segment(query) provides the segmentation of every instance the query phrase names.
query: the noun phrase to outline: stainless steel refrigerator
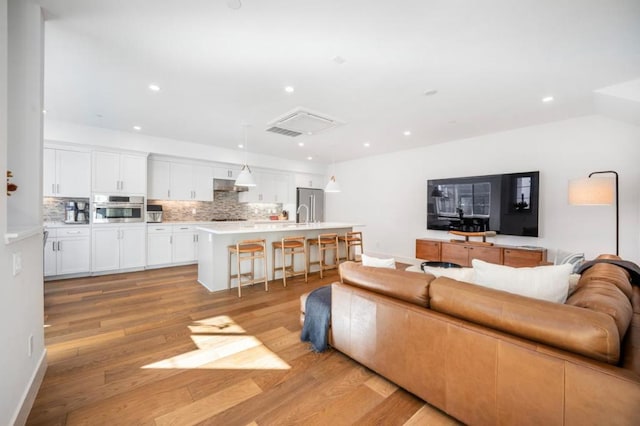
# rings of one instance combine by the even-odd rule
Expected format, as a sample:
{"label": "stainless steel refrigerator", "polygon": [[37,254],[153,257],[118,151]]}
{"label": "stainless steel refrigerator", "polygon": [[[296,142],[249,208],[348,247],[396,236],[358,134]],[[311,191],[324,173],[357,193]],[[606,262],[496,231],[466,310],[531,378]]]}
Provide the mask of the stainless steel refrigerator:
{"label": "stainless steel refrigerator", "polygon": [[324,190],[320,189],[304,188],[297,187],[296,208],[296,223],[304,223],[308,216],[309,222],[324,222]]}

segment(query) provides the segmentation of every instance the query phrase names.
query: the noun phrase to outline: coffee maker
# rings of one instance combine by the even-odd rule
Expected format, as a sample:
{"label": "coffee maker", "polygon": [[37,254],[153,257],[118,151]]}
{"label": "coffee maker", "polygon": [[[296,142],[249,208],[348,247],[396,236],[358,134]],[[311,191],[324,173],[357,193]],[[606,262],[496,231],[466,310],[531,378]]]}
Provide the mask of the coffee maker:
{"label": "coffee maker", "polygon": [[76,222],[76,218],[77,206],[76,201],[69,201],[65,202],[65,223],[74,223]]}
{"label": "coffee maker", "polygon": [[65,218],[64,222],[68,224],[83,223],[88,223],[88,212],[87,214],[88,203],[84,201],[68,200],[70,201],[65,202]]}

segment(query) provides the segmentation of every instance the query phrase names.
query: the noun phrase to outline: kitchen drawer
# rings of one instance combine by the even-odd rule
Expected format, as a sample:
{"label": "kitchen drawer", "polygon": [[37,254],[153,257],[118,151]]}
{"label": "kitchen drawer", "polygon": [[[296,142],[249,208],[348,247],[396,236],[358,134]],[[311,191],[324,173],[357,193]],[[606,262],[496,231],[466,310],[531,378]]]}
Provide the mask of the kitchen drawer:
{"label": "kitchen drawer", "polygon": [[65,227],[63,228],[49,229],[49,238],[56,237],[60,238],[64,237],[68,237],[89,236],[90,234],[90,227]]}
{"label": "kitchen drawer", "polygon": [[171,227],[173,228],[173,232],[196,232],[195,226],[191,225],[177,225],[175,224]]}
{"label": "kitchen drawer", "polygon": [[441,261],[441,243],[437,241],[421,239],[416,239],[416,258],[431,261]]}
{"label": "kitchen drawer", "polygon": [[173,231],[172,226],[168,225],[155,225],[153,226],[149,225],[148,224],[147,229],[148,234],[165,233],[170,233]]}

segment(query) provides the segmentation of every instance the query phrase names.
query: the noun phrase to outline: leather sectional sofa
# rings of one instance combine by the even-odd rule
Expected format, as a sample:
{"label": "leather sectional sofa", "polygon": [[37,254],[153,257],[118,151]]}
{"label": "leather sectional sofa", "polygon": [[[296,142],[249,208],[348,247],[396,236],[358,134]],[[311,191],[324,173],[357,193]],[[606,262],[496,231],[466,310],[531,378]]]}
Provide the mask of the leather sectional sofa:
{"label": "leather sectional sofa", "polygon": [[640,287],[630,285],[629,274],[622,268],[609,264],[598,264],[583,273],[576,289],[564,304],[542,301],[428,274],[368,267],[349,262],[340,265],[341,282],[332,283],[332,311],[330,343],[333,347],[464,423],[475,425],[513,424],[522,425],[640,425]]}

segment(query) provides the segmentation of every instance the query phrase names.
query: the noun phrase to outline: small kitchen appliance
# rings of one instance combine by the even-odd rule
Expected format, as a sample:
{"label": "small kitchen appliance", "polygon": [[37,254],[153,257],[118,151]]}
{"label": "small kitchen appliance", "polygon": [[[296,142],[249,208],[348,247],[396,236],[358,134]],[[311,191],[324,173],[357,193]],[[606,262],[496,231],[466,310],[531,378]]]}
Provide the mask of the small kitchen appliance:
{"label": "small kitchen appliance", "polygon": [[65,223],[75,223],[76,221],[77,206],[76,201],[67,201],[65,204]]}
{"label": "small kitchen appliance", "polygon": [[161,205],[147,205],[146,210],[146,223],[158,223],[162,222],[163,209]]}

